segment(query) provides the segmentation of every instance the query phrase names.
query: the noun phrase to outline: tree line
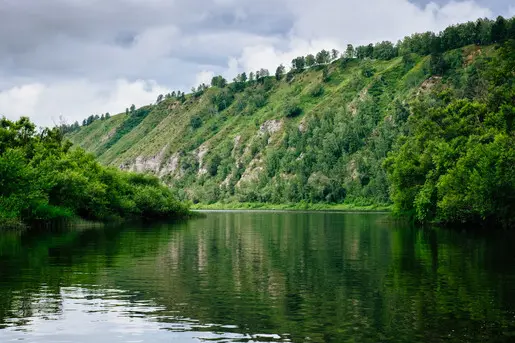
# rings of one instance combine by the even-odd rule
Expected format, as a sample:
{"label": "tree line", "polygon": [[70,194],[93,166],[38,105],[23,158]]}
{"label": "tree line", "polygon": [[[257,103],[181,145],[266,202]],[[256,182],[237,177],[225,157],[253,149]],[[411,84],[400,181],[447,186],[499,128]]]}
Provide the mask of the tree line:
{"label": "tree line", "polygon": [[58,128],[38,130],[30,120],[23,117],[17,121],[11,121],[5,118],[0,118],[0,227],[20,225],[22,223],[38,223],[56,220],[65,220],[78,217],[93,220],[104,220],[118,218],[164,218],[188,215],[188,208],[176,201],[170,189],[162,184],[156,177],[120,171],[116,169],[102,166],[96,161],[94,156],[86,153],[81,148],[71,149],[71,143],[63,138],[62,131]]}
{"label": "tree line", "polygon": [[[400,40],[395,44],[389,41],[385,41],[355,47],[349,43],[343,53],[336,49],[328,50],[322,50],[318,53],[295,57],[288,68],[282,64],[277,67],[273,75],[278,82],[286,76],[286,81],[291,82],[296,74],[313,67],[322,67],[340,59],[344,62],[353,59],[363,60],[367,59],[384,60],[390,60],[394,58],[401,57],[408,59],[410,54],[416,54],[422,56],[431,55],[433,69],[436,74],[441,73],[444,69],[442,54],[447,51],[474,44],[479,45],[487,45],[502,42],[509,39],[515,39],[515,17],[510,19],[500,16],[495,20],[483,18],[477,20],[451,26],[438,33],[431,32],[417,33]],[[271,75],[268,69],[262,68],[256,71],[239,73],[230,83],[221,75],[214,76],[209,85],[203,83],[191,89],[191,97],[199,98],[210,86],[222,89],[228,87],[230,91],[234,93],[243,91],[247,85],[256,83],[264,83]],[[157,96],[156,105],[166,100],[174,100],[182,103],[186,101],[186,93],[179,90]],[[82,121],[82,127],[87,126],[97,120],[110,119],[109,112],[104,115],[92,115]],[[71,132],[79,128],[78,122],[68,126],[63,126],[64,132]],[[129,115],[136,111],[133,105],[124,112]]]}
{"label": "tree line", "polygon": [[[438,33],[431,32],[417,33],[400,40],[395,44],[389,41],[384,41],[376,43],[354,47],[352,44],[348,44],[346,50],[342,53],[336,49],[329,51],[324,49],[316,54],[309,54],[305,56],[298,56],[292,60],[288,73],[286,67],[282,64],[277,67],[274,75],[276,80],[280,82],[286,74],[286,81],[290,82],[293,78],[295,73],[300,73],[309,68],[325,66],[334,61],[340,59],[344,61],[351,59],[360,59],[390,60],[397,57],[404,57],[408,59],[410,54],[415,54],[423,56],[432,55],[434,70],[441,70],[443,60],[441,56],[444,52],[473,44],[480,45],[486,45],[503,42],[508,39],[515,39],[515,17],[510,19],[500,16],[495,20],[484,18],[461,24],[450,26]],[[213,77],[210,84],[211,87],[224,88],[229,86],[232,91],[242,91],[246,84],[251,84],[255,82],[262,82],[271,75],[266,68],[248,73],[244,72],[237,75],[230,84],[223,76],[219,75]],[[197,87],[192,87],[192,94],[197,97],[203,94],[209,86],[203,83]],[[163,95],[159,95],[157,103],[163,100]]]}

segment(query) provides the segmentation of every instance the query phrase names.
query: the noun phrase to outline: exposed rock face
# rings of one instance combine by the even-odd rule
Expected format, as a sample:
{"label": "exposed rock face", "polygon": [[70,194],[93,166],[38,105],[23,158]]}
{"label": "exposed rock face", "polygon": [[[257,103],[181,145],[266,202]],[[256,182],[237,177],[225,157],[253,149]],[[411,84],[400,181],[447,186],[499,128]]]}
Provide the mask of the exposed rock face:
{"label": "exposed rock face", "polygon": [[100,141],[103,143],[107,142],[107,141],[113,137],[116,132],[117,128],[115,127],[108,132],[108,133],[102,137],[101,137]]}
{"label": "exposed rock face", "polygon": [[307,129],[306,117],[304,117],[301,121],[298,127],[299,132],[304,133]]}
{"label": "exposed rock face", "polygon": [[264,170],[263,163],[258,154],[258,156],[251,161],[245,171],[236,185],[238,187],[239,187],[244,183],[248,183],[253,181],[257,181],[259,178],[260,173]]}
{"label": "exposed rock face", "polygon": [[354,116],[356,115],[358,111],[358,107],[359,103],[365,101],[368,95],[368,93],[370,86],[368,86],[363,89],[360,92],[357,98],[355,99],[347,105],[347,110]]}
{"label": "exposed rock face", "polygon": [[472,64],[476,57],[482,55],[482,50],[480,47],[476,46],[466,57],[464,63],[465,66],[470,66],[468,65]]}
{"label": "exposed rock face", "polygon": [[424,81],[421,85],[418,93],[420,94],[422,92],[427,92],[441,81],[442,77],[440,76],[431,76],[431,77]]}
{"label": "exposed rock face", "polygon": [[242,139],[241,135],[237,135],[234,139],[233,144],[234,142],[234,145],[233,150],[237,148],[239,145],[241,141],[241,137]]}
{"label": "exposed rock face", "polygon": [[179,154],[175,152],[162,167],[159,173],[159,177],[163,177],[167,175],[172,175],[177,171],[179,164]]}
{"label": "exposed rock face", "polygon": [[160,152],[156,156],[148,157],[138,156],[132,163],[128,162],[123,164],[118,167],[123,170],[127,170],[135,172],[151,172],[155,174],[159,174],[166,150],[168,146],[162,148]]}
{"label": "exposed rock face", "polygon": [[180,106],[180,102],[179,101],[175,101],[175,102],[170,105],[169,104],[168,110],[173,110]]}
{"label": "exposed rock face", "polygon": [[347,167],[348,171],[349,174],[352,180],[355,181],[359,180],[360,176],[360,174],[357,168],[357,164],[355,160],[351,160]]}
{"label": "exposed rock face", "polygon": [[207,169],[205,167],[204,162],[204,158],[206,154],[207,154],[209,150],[207,146],[203,145],[199,147],[196,154],[198,162],[199,162],[199,169],[198,173],[199,175],[203,175],[207,173]]}
{"label": "exposed rock face", "polygon": [[267,134],[272,134],[280,130],[281,129],[283,124],[281,120],[275,119],[277,120],[269,120],[262,124],[259,130],[258,134],[261,135]]}

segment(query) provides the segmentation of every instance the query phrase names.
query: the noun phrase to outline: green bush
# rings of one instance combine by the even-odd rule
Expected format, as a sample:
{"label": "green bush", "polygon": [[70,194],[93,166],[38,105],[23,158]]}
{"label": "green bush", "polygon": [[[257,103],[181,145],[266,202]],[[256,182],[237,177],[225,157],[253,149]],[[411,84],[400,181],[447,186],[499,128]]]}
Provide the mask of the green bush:
{"label": "green bush", "polygon": [[129,217],[162,218],[188,214],[188,209],[173,198],[171,190],[164,186],[156,177],[122,172],[118,170],[101,166],[93,156],[80,149],[69,150],[69,143],[65,142],[57,129],[36,132],[34,125],[24,118],[14,123],[4,118],[0,120],[0,226],[10,226],[17,222],[44,222],[59,219],[69,219],[77,216],[87,219],[104,220],[115,217]]}
{"label": "green bush", "polygon": [[309,92],[310,96],[314,97],[318,97],[322,96],[324,92],[324,88],[322,84],[318,83],[310,87]]}
{"label": "green bush", "polygon": [[[384,163],[392,186],[392,196],[397,212],[409,214],[420,222],[461,223],[488,223],[510,227],[515,226],[513,215],[515,211],[515,148],[515,141],[511,124],[515,110],[509,99],[514,99],[515,87],[513,83],[506,82],[505,75],[513,74],[515,67],[515,58],[500,58],[491,62],[492,71],[489,76],[490,87],[495,97],[491,97],[486,103],[468,99],[453,99],[450,92],[440,93],[438,101],[426,99],[416,104],[413,115],[410,119],[410,133]],[[515,56],[515,44],[505,46],[501,55]]]}
{"label": "green bush", "polygon": [[200,116],[196,115],[197,116],[193,116],[190,120],[190,125],[193,129],[197,129],[201,127],[202,125],[202,118],[201,120]]}
{"label": "green bush", "polygon": [[283,112],[285,117],[294,117],[299,115],[302,113],[302,109],[297,101],[289,100],[284,103],[283,108]]}

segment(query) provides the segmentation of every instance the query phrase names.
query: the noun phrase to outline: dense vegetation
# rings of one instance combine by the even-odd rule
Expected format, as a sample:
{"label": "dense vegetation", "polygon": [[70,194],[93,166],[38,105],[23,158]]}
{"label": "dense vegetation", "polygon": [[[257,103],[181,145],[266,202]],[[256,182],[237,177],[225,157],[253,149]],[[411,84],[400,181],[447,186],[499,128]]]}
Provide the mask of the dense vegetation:
{"label": "dense vegetation", "polygon": [[457,74],[451,82],[464,83],[461,94],[443,88],[433,96],[420,99],[413,103],[411,116],[407,125],[407,133],[400,136],[400,147],[394,150],[385,162],[392,182],[392,198],[398,211],[409,213],[421,221],[458,222],[477,222],[486,221],[511,226],[515,225],[515,139],[514,131],[515,107],[515,41],[511,40],[505,45],[495,59],[479,62],[487,65],[481,69],[476,65],[464,75]]}
{"label": "dense vegetation", "polygon": [[102,220],[120,217],[143,217],[154,218],[179,216],[187,214],[187,208],[175,200],[170,190],[161,184],[157,178],[152,176],[125,172],[101,166],[95,159],[93,155],[85,153],[82,149],[71,149],[71,144],[63,139],[61,131],[56,128],[37,131],[34,125],[25,117],[15,122],[2,118],[0,122],[0,226],[18,225],[22,222],[46,222],[52,220],[78,217],[94,220]]}
{"label": "dense vegetation", "polygon": [[513,143],[515,19],[498,18],[494,21],[484,19],[450,27],[440,33],[415,34],[395,44],[387,42],[355,48],[351,46],[342,54],[335,50],[295,58],[289,71],[281,64],[272,77],[267,69],[239,74],[230,84],[220,76],[214,77],[210,86],[202,84],[188,96],[180,92],[159,96],[155,105],[145,107],[143,115],[135,109],[76,129],[69,136],[71,140],[97,155],[102,163],[125,169],[155,173],[170,185],[179,199],[208,204],[223,202],[274,203],[342,203],[358,205],[387,205],[393,202],[397,212],[408,214],[419,221],[500,223],[505,226],[513,226],[515,184]]}

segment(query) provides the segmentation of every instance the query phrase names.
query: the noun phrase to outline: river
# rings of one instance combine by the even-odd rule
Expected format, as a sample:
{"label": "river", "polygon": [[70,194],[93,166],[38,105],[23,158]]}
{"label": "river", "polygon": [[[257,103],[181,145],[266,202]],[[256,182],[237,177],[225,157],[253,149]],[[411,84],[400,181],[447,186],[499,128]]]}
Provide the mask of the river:
{"label": "river", "polygon": [[111,343],[124,342],[499,342],[515,342],[515,236],[505,232],[478,233],[439,229],[416,229],[391,219],[385,214],[355,214],[311,212],[210,212],[203,218],[171,223],[56,229],[44,232],[5,232],[0,234],[0,342],[36,342],[40,343],[77,342]]}

